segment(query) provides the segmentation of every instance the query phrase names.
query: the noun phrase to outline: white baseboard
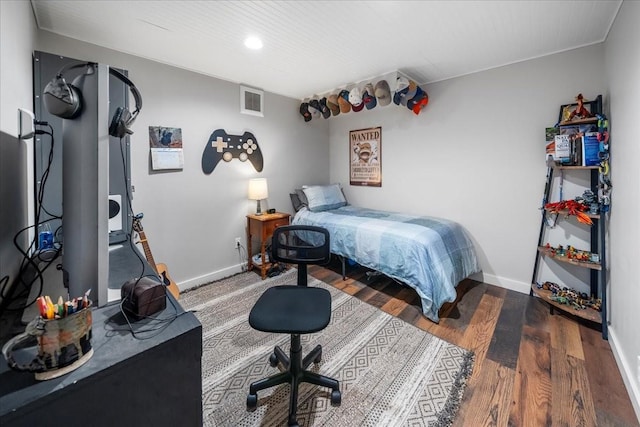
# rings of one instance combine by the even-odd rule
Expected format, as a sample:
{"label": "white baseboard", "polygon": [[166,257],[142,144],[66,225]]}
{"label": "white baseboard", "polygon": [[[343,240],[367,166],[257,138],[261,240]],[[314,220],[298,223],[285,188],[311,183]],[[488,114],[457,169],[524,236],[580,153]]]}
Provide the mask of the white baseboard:
{"label": "white baseboard", "polygon": [[522,293],[529,294],[532,286],[528,283],[513,280],[489,274],[483,272],[479,272],[474,274],[470,276],[471,279],[494,285],[515,291]]}
{"label": "white baseboard", "polygon": [[608,327],[608,340],[623,380],[630,397],[630,399],[637,417],[640,423],[640,380],[636,379],[634,375],[633,362],[631,366],[625,358],[621,357],[620,350],[619,341],[615,332],[615,328]]}
{"label": "white baseboard", "polygon": [[207,274],[183,281],[177,284],[181,292],[191,288],[195,287],[231,276],[244,271],[246,267],[246,263],[242,263],[227,267],[217,271],[212,272]]}

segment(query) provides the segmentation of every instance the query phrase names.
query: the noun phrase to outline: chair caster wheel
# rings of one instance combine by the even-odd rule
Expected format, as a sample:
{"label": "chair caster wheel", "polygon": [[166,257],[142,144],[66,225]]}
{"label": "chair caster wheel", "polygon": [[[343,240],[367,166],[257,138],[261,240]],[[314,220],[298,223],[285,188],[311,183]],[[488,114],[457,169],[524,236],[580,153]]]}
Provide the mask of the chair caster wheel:
{"label": "chair caster wheel", "polygon": [[256,409],[257,407],[257,394],[248,394],[247,399],[247,403],[246,401],[248,411],[252,411]]}
{"label": "chair caster wheel", "polygon": [[320,351],[313,361],[316,365],[317,364],[321,362],[322,355],[322,351]]}
{"label": "chair caster wheel", "polygon": [[299,427],[299,423],[298,425],[297,421],[293,421],[292,423],[291,420],[288,424],[288,427]]}
{"label": "chair caster wheel", "polygon": [[341,403],[341,392],[338,390],[333,390],[331,394],[330,400],[332,405],[335,406],[339,406]]}
{"label": "chair caster wheel", "polygon": [[275,367],[278,365],[279,361],[275,353],[272,353],[269,358],[269,362],[271,367]]}

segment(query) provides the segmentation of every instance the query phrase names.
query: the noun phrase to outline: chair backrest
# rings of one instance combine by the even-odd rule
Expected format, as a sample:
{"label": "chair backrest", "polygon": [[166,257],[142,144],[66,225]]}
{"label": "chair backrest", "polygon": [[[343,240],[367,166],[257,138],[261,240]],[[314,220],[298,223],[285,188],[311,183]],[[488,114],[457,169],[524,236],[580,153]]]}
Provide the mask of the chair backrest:
{"label": "chair backrest", "polygon": [[272,250],[271,256],[271,260],[292,264],[297,264],[298,268],[298,285],[303,286],[307,286],[307,264],[313,264],[320,265],[328,263],[331,259],[330,246],[330,236],[328,230],[322,227],[303,225],[290,225],[276,228],[273,233],[271,246]]}

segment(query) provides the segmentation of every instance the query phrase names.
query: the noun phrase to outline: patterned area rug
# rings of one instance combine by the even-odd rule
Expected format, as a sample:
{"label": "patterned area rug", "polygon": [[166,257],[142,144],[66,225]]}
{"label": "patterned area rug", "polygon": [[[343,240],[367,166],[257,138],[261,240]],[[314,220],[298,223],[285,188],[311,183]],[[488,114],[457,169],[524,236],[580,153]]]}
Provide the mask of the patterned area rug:
{"label": "patterned area rug", "polygon": [[[298,422],[301,426],[448,426],[453,421],[468,378],[473,368],[473,353],[435,337],[360,300],[309,276],[309,285],[328,289],[332,295],[332,321],[322,332],[301,336],[304,355],[317,344],[323,345],[322,362],[309,368],[340,381],[342,400],[340,407],[330,406],[330,389],[304,383],[299,387]],[[257,332],[248,325],[248,313],[257,299],[268,287],[285,284],[295,284],[297,271],[292,269],[279,276],[262,281],[253,273],[244,273],[185,292],[180,301],[185,309],[194,310],[203,327],[202,388],[203,417],[205,426],[282,426],[287,424],[289,385],[284,385],[258,392],[258,408],[253,412],[246,412],[246,399],[250,382],[275,374],[278,370],[269,365],[268,358],[275,345],[280,345],[288,355],[290,335]]]}

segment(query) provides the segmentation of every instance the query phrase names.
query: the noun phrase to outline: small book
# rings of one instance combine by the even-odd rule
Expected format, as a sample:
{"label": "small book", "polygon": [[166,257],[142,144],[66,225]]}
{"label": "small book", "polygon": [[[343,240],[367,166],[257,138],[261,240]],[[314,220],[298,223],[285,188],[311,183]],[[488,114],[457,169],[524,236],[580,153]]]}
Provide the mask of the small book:
{"label": "small book", "polygon": [[582,134],[575,134],[571,136],[571,160],[570,164],[576,166],[582,165],[583,152],[582,147],[582,138],[583,140]]}
{"label": "small book", "polygon": [[[586,125],[566,125],[560,126],[560,136],[568,136],[568,154],[567,156],[563,150],[561,163],[564,165],[582,166],[582,138],[585,133],[590,131],[592,126],[588,124]],[[556,152],[558,151],[558,147],[556,145]]]}
{"label": "small book", "polygon": [[555,135],[555,157],[556,161],[566,164],[570,163],[571,159],[571,135],[565,134]]}
{"label": "small book", "polygon": [[555,142],[555,138],[559,133],[559,129],[556,127],[546,127],[545,130],[546,150],[545,161],[550,159],[554,161],[560,161],[556,156]]}
{"label": "small book", "polygon": [[583,135],[582,141],[582,166],[595,166],[599,165],[600,161],[599,154],[599,149],[598,132],[588,132]]}

